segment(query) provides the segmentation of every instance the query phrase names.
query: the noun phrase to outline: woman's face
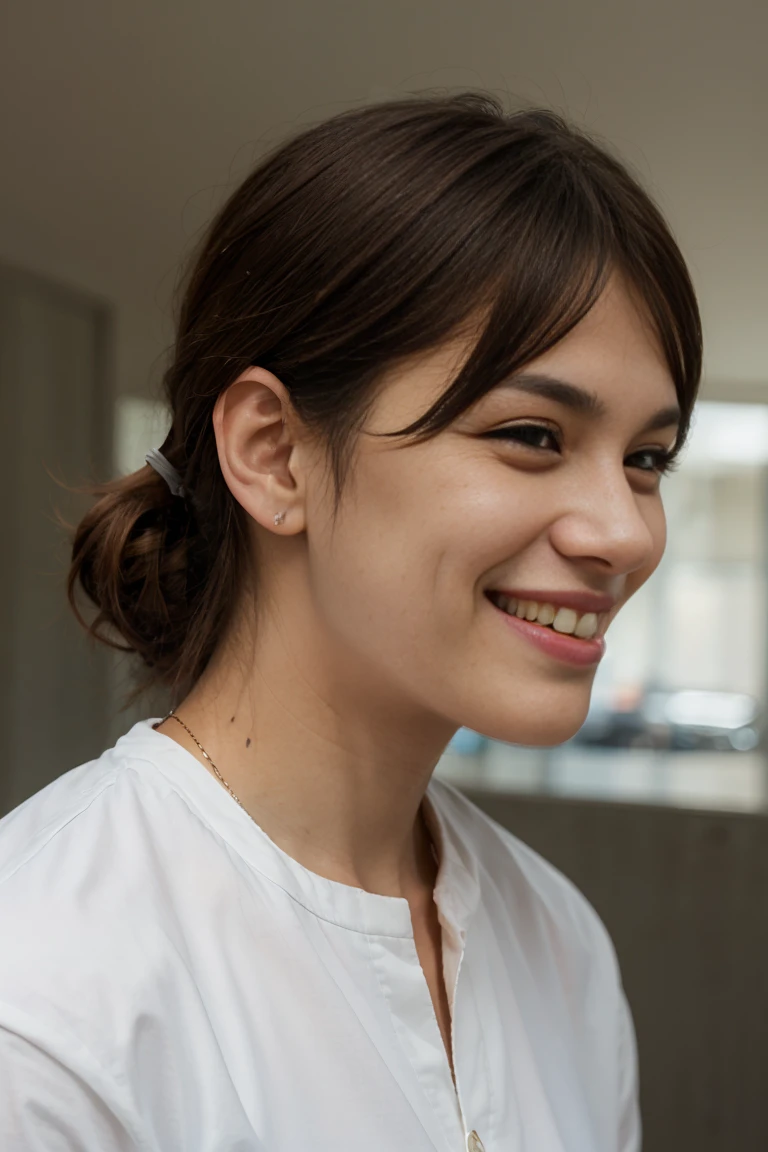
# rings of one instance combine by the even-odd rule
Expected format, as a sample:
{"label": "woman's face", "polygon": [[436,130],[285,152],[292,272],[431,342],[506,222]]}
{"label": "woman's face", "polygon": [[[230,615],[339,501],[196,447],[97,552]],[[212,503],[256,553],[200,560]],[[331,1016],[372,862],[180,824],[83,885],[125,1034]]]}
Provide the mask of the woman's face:
{"label": "woman's face", "polygon": [[465,726],[504,741],[531,745],[560,743],[574,734],[586,718],[593,679],[611,620],[656,568],[664,551],[665,527],[658,468],[675,438],[676,393],[668,368],[648,324],[616,277],[587,316],[560,344],[527,366],[522,379],[495,388],[443,432],[421,444],[375,438],[364,433],[399,430],[420,416],[443,391],[471,347],[459,341],[395,371],[386,379],[359,441],[335,524],[326,486],[310,486],[307,509],[307,541],[313,602],[331,636],[338,640],[361,690],[452,727]]}

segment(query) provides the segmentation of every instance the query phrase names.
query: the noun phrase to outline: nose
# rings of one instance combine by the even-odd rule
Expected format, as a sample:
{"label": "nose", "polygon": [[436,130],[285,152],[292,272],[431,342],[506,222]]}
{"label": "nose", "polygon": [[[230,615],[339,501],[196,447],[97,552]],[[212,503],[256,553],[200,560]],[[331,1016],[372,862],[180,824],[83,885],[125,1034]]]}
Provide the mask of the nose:
{"label": "nose", "polygon": [[573,490],[569,493],[562,512],[552,523],[550,537],[553,547],[570,560],[589,561],[603,572],[618,575],[626,575],[658,562],[663,552],[666,536],[665,519],[659,496],[633,491],[623,468],[614,465],[592,470],[589,476],[583,471],[572,479]]}

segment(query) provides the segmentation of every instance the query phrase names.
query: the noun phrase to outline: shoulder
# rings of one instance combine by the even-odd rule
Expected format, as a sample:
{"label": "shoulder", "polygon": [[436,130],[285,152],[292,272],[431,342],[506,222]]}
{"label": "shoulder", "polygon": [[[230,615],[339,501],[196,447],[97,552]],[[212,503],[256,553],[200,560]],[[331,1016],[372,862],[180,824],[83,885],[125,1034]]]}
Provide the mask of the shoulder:
{"label": "shoulder", "polygon": [[0,922],[15,944],[0,955],[0,979],[15,955],[24,963],[26,949],[36,949],[41,957],[55,940],[60,956],[77,947],[84,949],[87,937],[100,919],[109,939],[117,933],[141,891],[148,893],[147,875],[151,868],[151,843],[161,835],[160,826],[169,806],[163,779],[150,765],[114,749],[62,775],[0,820]]}
{"label": "shoulder", "polygon": [[433,785],[441,807],[471,853],[476,863],[483,902],[499,928],[506,921],[524,948],[557,957],[588,979],[599,975],[619,984],[618,965],[613,944],[606,928],[594,907],[573,882],[546,859],[486,813],[457,788],[446,781],[436,780]]}
{"label": "shoulder", "polygon": [[67,771],[0,820],[0,913],[14,892],[34,885],[36,876],[72,897],[80,876],[87,875],[91,892],[123,878],[129,885],[134,877],[158,872],[160,864],[172,870],[178,861],[196,857],[204,845],[222,855],[225,821],[214,818],[223,801],[219,790],[203,767],[172,739],[154,730],[152,719],[139,721],[97,758]]}
{"label": "shoulder", "polygon": [[162,745],[147,758],[135,738],[109,749],[99,758],[66,773],[0,821],[0,1029],[26,1039],[59,1063],[67,1059],[82,1077],[87,1066],[103,1067],[106,1076],[124,1082],[129,1069],[140,1069],[145,1034],[204,1033],[205,1019],[194,975],[201,950],[210,936],[210,921],[238,881],[225,843],[204,817],[204,805],[175,787]]}
{"label": "shoulder", "polygon": [[[94,936],[99,938],[98,952],[132,933],[141,922],[146,950],[152,923],[177,912],[193,885],[198,904],[214,898],[231,873],[229,849],[210,816],[207,773],[200,767],[201,782],[186,762],[174,762],[189,755],[168,739],[149,732],[149,722],[141,722],[102,755],[63,774],[0,821],[0,925],[11,927],[15,953],[20,953],[25,940],[58,937],[58,946],[84,956]],[[183,780],[191,775],[198,787],[183,788]],[[0,978],[3,971],[3,953],[0,949]]]}
{"label": "shoulder", "polygon": [[169,803],[171,791],[162,775],[147,761],[122,751],[119,743],[99,757],[66,772],[0,820],[0,910],[15,890],[34,883],[34,876],[45,876],[53,884],[63,871],[71,883],[78,870],[86,870],[96,877],[121,855],[130,854],[150,832],[152,823]]}
{"label": "shoulder", "polygon": [[161,743],[152,762],[135,740],[119,742],[97,759],[69,771],[0,821],[0,1082],[0,1109],[11,1098],[21,1120],[24,1106],[37,1114],[50,1103],[93,1148],[149,1147],[144,1121],[167,1114],[167,1101],[182,1090],[171,1066],[159,1056],[174,1043],[204,1064],[211,1054],[209,1022],[195,978],[200,942],[211,938],[210,908],[219,908],[232,871],[226,848],[193,801],[173,785]]}
{"label": "shoulder", "polygon": [[119,1001],[136,1001],[185,953],[184,931],[190,915],[184,901],[216,900],[215,886],[225,881],[215,862],[226,858],[219,839],[155,765],[119,742],[100,757],[67,772],[0,821],[0,934],[6,943],[0,951],[0,1025],[4,1005],[55,1021],[77,1033],[86,1017],[97,1021],[120,1009]]}

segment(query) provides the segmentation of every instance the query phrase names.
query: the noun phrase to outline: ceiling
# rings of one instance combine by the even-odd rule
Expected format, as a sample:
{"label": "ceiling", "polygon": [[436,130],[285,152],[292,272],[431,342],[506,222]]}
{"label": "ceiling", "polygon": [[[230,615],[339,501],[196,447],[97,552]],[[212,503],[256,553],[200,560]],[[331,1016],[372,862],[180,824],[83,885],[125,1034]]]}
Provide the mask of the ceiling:
{"label": "ceiling", "polygon": [[0,20],[0,158],[0,257],[101,295],[115,305],[117,322],[117,385],[121,392],[148,394],[158,379],[160,355],[170,335],[169,302],[180,259],[221,199],[268,145],[299,127],[360,101],[424,89],[475,87],[557,108],[611,142],[641,175],[669,217],[690,263],[703,308],[707,349],[706,390],[722,398],[768,395],[768,67],[768,5],[762,0],[580,0],[527,0],[321,0],[133,0],[130,4],[96,0],[6,0]]}

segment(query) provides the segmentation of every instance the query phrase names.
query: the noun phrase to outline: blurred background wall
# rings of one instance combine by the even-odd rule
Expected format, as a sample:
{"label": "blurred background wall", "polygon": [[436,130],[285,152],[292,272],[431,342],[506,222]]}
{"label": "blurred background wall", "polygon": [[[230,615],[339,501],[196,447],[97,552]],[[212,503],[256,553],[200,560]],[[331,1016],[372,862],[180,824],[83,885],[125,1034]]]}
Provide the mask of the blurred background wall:
{"label": "blurred background wall", "polygon": [[166,415],[157,389],[172,329],[170,303],[179,265],[218,205],[266,148],[300,127],[354,104],[424,90],[480,87],[513,106],[523,101],[554,107],[609,142],[636,170],[670,219],[691,267],[702,306],[707,344],[703,402],[684,467],[665,483],[671,545],[658,573],[615,625],[588,722],[579,737],[558,749],[513,749],[460,731],[438,769],[573,876],[601,911],[617,944],[637,1023],[648,1148],[653,1152],[768,1147],[768,1111],[759,1082],[768,1062],[768,950],[763,899],[768,862],[765,706],[768,660],[766,597],[768,461],[768,67],[768,6],[761,0],[539,1],[525,5],[503,0],[269,0],[135,0],[131,5],[92,0],[12,0],[0,11],[0,454],[5,548],[0,574],[1,634],[0,812],[12,807],[55,775],[100,752],[139,716],[161,712],[162,700],[119,711],[131,668],[122,659],[87,649],[64,603],[65,540],[55,513],[75,520],[87,503],[55,485],[135,469],[164,435]]}

